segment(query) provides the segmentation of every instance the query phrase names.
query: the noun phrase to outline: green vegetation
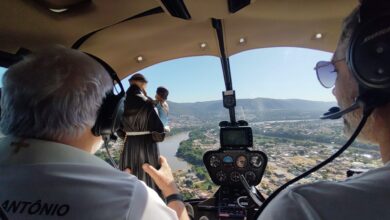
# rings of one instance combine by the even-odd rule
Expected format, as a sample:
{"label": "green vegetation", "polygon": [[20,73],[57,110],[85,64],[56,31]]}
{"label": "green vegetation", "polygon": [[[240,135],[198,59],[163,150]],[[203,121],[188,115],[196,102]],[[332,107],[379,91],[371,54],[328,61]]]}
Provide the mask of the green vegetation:
{"label": "green vegetation", "polygon": [[185,201],[186,200],[193,199],[195,196],[196,195],[192,192],[191,192],[185,191],[187,192],[181,192],[182,195]]}
{"label": "green vegetation", "polygon": [[174,127],[174,129],[173,127],[169,133],[168,132],[166,136],[172,136],[176,135],[180,133],[191,131],[194,128],[188,127],[182,127],[178,128]]}
{"label": "green vegetation", "polygon": [[[194,141],[193,140],[190,135],[190,139],[187,140],[180,143],[180,146],[177,151],[176,156],[185,160],[189,163],[196,166],[202,166],[203,164],[203,156],[204,152],[203,151],[200,147],[193,147],[192,142]],[[191,135],[192,131],[190,134]]]}
{"label": "green vegetation", "polygon": [[197,166],[203,166],[203,154],[206,152],[199,146],[194,146],[194,141],[197,140],[202,144],[213,144],[217,141],[213,140],[209,140],[205,135],[206,130],[207,132],[207,128],[200,128],[194,130],[189,133],[189,139],[184,141],[180,143],[180,146],[177,151],[176,156],[185,160],[191,164]]}
{"label": "green vegetation", "polygon": [[[106,150],[103,145],[94,155],[105,161],[109,164],[111,164],[111,162],[107,154]],[[111,142],[108,147],[110,151],[112,157],[117,164],[119,163],[120,153],[118,150],[113,149],[113,146]]]}
{"label": "green vegetation", "polygon": [[[193,165],[192,170],[202,183],[194,184],[194,188],[197,188],[203,190],[212,190],[214,185],[210,178],[206,169],[203,164],[203,155],[205,152],[205,150],[198,146],[194,145],[194,141],[198,141],[202,144],[214,144],[216,140],[209,140],[204,134],[207,129],[205,128],[202,128],[191,131],[189,134],[189,139],[180,143],[180,147],[178,149],[177,154],[176,152],[177,157],[181,158],[185,160],[189,163]],[[186,182],[186,185],[192,185],[193,183]]]}

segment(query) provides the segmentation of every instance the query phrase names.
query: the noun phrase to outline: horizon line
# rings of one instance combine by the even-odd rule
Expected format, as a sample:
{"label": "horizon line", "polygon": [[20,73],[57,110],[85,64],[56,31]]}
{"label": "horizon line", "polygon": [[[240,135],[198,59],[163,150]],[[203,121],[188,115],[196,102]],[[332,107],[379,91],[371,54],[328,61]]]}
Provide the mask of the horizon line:
{"label": "horizon line", "polygon": [[[306,101],[317,102],[332,103],[336,103],[336,100],[332,101],[316,100],[305,99],[299,98],[272,98],[262,97],[258,97],[256,98],[236,98],[237,102],[239,100],[248,100],[263,99],[280,100],[295,100]],[[222,99],[216,99],[218,100],[213,99],[215,100],[205,100],[197,101],[181,102],[172,100],[168,100],[168,102],[176,103],[181,104],[189,104],[194,103],[209,102],[222,101]]]}

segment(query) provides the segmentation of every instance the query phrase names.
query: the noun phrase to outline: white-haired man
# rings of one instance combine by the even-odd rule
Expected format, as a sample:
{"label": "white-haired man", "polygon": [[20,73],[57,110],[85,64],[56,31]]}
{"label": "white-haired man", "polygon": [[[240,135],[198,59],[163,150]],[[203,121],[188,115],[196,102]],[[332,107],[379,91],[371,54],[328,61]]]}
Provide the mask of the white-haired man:
{"label": "white-haired man", "polygon": [[[264,210],[258,219],[265,220],[287,219],[298,220],[342,220],[351,219],[355,220],[372,219],[390,219],[390,210],[388,206],[390,199],[390,120],[389,112],[390,110],[390,103],[386,105],[376,108],[368,120],[360,135],[360,139],[379,144],[382,159],[386,166],[375,169],[341,182],[331,182],[325,181],[292,187],[285,190],[272,201]],[[330,61],[324,69],[328,70],[328,76],[319,76],[321,83],[325,86],[330,87],[335,86],[333,92],[341,109],[345,109],[352,105],[359,94],[359,85],[347,63],[346,56],[349,46],[352,34],[359,24],[360,14],[359,8],[350,13],[352,14],[344,20],[343,31],[336,50],[331,62]],[[343,116],[345,128],[344,130],[347,135],[351,135],[357,127],[363,116],[363,110],[359,109]],[[374,99],[379,97],[370,97]]]}
{"label": "white-haired man", "polygon": [[[58,46],[52,46],[36,52],[9,68],[3,78],[3,84],[1,102],[2,115],[0,124],[1,130],[6,137],[0,140],[0,204],[10,219],[50,219],[54,218],[71,219],[158,219],[188,219],[184,204],[176,199],[166,206],[156,193],[132,175],[116,170],[100,159],[92,155],[101,144],[101,138],[93,136],[91,129],[95,123],[98,110],[106,93],[112,89],[112,82],[108,73],[93,59],[81,52]],[[156,170],[145,163],[144,168],[156,182],[165,196],[179,193],[165,158],[161,158],[161,170]]]}

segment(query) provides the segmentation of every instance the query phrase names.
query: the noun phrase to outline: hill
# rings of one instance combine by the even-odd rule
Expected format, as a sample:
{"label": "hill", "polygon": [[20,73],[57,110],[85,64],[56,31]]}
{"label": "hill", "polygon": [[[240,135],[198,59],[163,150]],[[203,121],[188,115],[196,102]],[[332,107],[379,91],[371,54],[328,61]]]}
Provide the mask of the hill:
{"label": "hill", "polygon": [[[238,99],[236,110],[237,119],[242,119],[250,121],[279,120],[313,119],[316,119],[330,108],[336,104],[333,102],[328,102],[312,101],[296,99],[279,99],[258,98],[254,99]],[[214,121],[219,120],[228,120],[228,110],[224,109],[222,104],[222,100],[212,101],[189,103],[181,103],[169,102],[170,108],[170,114],[172,118],[187,116],[194,117],[201,120],[210,120]]]}

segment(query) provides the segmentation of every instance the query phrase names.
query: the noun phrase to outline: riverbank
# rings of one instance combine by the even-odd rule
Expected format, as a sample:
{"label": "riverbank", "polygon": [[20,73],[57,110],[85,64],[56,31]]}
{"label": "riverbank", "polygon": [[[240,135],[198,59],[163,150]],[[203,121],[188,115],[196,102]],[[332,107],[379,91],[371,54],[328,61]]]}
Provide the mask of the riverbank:
{"label": "riverbank", "polygon": [[184,160],[176,156],[176,152],[177,152],[180,146],[180,143],[188,139],[189,137],[189,132],[183,132],[170,136],[166,137],[166,138],[163,142],[159,143],[159,146],[160,154],[167,158],[168,162],[170,165],[173,172],[181,170],[186,170],[191,169],[191,165]]}
{"label": "riverbank", "polygon": [[203,163],[203,155],[207,148],[215,144],[215,140],[205,135],[207,128],[199,128],[191,131],[187,140],[181,142],[178,150],[176,154],[177,157],[182,158],[190,164],[191,164],[191,168],[186,171],[182,172],[177,172],[175,176],[182,193],[186,199],[203,198],[208,198],[214,194],[218,187],[213,184]]}

